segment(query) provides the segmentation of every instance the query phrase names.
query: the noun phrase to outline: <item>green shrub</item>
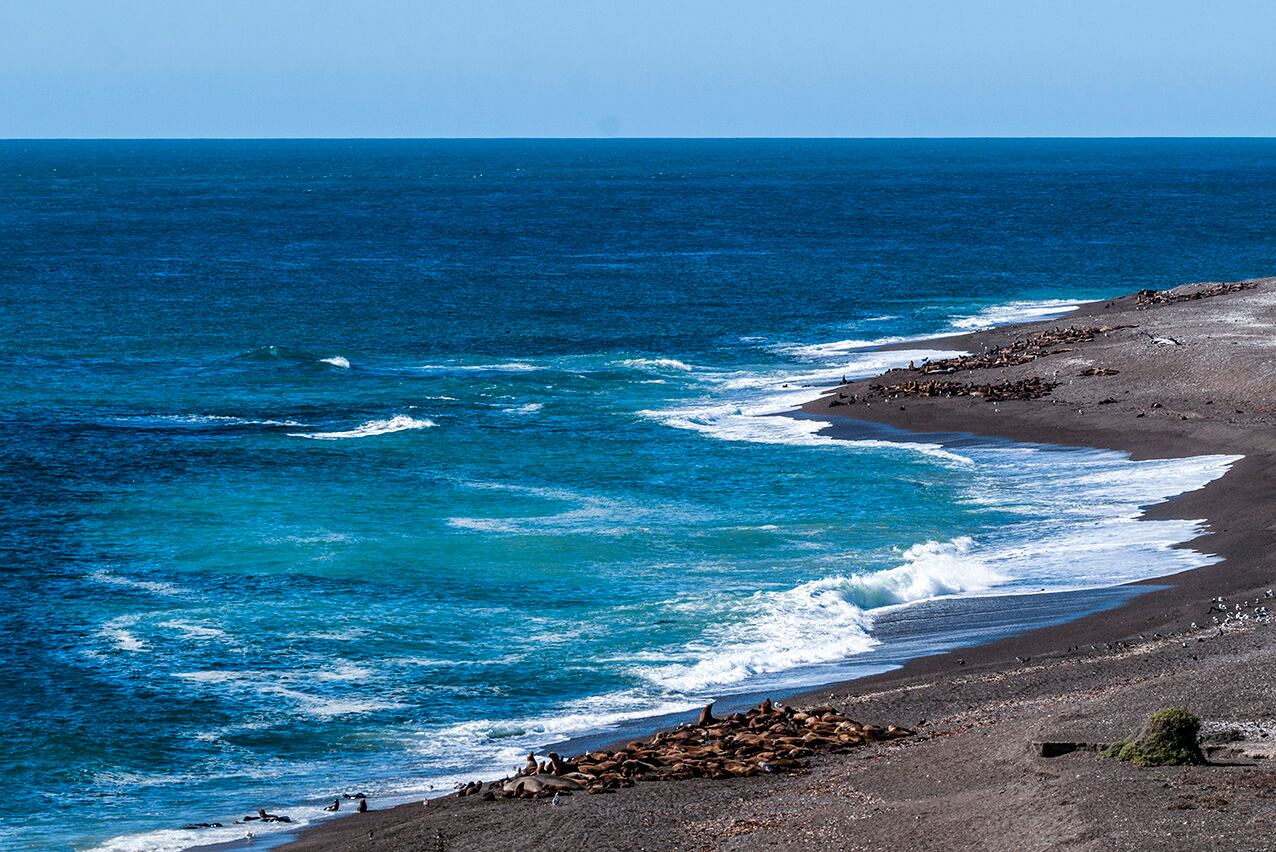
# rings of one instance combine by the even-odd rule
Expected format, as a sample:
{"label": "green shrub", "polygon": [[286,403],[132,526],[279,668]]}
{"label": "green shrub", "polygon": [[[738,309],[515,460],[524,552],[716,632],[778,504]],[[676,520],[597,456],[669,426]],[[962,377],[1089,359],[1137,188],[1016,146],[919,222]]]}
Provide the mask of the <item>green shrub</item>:
{"label": "green shrub", "polygon": [[1131,739],[1115,743],[1103,752],[1104,756],[1111,757],[1140,766],[1193,765],[1205,763],[1205,759],[1198,745],[1200,721],[1195,715],[1182,708],[1168,708],[1151,714],[1135,736]]}

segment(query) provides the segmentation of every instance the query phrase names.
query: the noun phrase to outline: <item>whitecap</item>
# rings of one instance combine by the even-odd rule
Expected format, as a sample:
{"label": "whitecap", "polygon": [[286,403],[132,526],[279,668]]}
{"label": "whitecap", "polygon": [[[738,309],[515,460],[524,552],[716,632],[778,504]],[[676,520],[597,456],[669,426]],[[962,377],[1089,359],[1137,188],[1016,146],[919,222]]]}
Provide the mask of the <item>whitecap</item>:
{"label": "whitecap", "polygon": [[680,360],[671,358],[637,358],[633,359],[627,359],[620,362],[621,366],[637,369],[670,369],[680,371],[690,371],[694,369],[692,366]]}
{"label": "whitecap", "polygon": [[349,369],[351,365],[348,359],[338,355],[320,359],[320,363],[324,363],[342,369]]}
{"label": "whitecap", "polygon": [[402,414],[392,418],[368,421],[351,430],[307,433],[289,433],[289,437],[295,437],[316,440],[336,440],[368,437],[409,430],[432,428],[438,425],[429,419],[417,419]]}

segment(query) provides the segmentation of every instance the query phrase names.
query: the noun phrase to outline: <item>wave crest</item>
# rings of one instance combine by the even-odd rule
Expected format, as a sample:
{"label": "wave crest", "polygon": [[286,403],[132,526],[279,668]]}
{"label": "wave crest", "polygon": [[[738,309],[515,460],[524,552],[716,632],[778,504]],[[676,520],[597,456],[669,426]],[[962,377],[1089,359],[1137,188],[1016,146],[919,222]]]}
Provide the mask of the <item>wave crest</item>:
{"label": "wave crest", "polygon": [[336,440],[368,437],[409,430],[432,428],[438,424],[428,419],[418,419],[405,415],[399,415],[392,418],[368,421],[351,430],[307,433],[289,433],[289,436],[314,440]]}
{"label": "wave crest", "polygon": [[688,693],[735,684],[762,675],[842,660],[868,650],[877,643],[870,634],[871,610],[952,595],[985,591],[1006,579],[973,553],[974,541],[967,536],[947,542],[930,541],[910,547],[901,554],[902,563],[896,567],[869,573],[821,578],[783,591],[756,592],[742,603],[724,605],[723,610],[744,610],[746,616],[726,628],[687,649],[698,661],[645,669],[639,672],[663,688]]}

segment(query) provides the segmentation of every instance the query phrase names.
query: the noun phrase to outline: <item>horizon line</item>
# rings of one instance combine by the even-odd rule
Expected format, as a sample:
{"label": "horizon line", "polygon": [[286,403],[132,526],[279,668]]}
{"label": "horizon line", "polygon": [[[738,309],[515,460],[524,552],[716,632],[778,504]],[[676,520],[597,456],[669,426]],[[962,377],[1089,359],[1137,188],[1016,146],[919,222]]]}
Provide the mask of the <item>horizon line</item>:
{"label": "horizon line", "polygon": [[121,142],[192,141],[723,141],[912,141],[1079,140],[1276,140],[1276,135],[1174,135],[1140,134],[1134,135],[907,135],[824,136],[806,135],[781,136],[743,135],[703,136],[650,135],[620,136],[482,136],[478,135],[434,136],[229,136],[9,136],[0,136],[0,142],[68,142],[117,141]]}

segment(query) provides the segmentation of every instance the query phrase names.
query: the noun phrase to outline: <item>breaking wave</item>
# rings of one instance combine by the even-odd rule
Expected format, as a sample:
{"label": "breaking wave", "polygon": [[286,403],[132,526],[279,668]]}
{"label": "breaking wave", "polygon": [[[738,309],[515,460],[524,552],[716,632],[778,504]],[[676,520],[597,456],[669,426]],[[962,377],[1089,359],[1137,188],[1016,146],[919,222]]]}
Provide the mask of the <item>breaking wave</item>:
{"label": "breaking wave", "polygon": [[392,418],[368,421],[353,429],[342,431],[303,433],[289,433],[289,436],[314,440],[336,440],[362,438],[387,434],[402,431],[432,428],[438,424],[428,419],[417,419],[402,414]]}
{"label": "breaking wave", "polygon": [[918,602],[942,596],[983,592],[1006,579],[975,553],[973,539],[964,537],[948,542],[928,542],[912,546],[901,554],[901,564],[894,568],[869,573],[821,578],[783,591],[760,591],[740,602],[714,603],[725,624],[685,650],[696,662],[639,669],[641,674],[662,688],[695,695],[707,689],[732,686],[757,677],[813,665],[836,662],[869,650],[877,643],[869,633],[873,608]]}
{"label": "breaking wave", "polygon": [[1075,300],[1057,299],[1016,301],[987,307],[973,314],[952,319],[950,326],[965,333],[1014,323],[1040,321],[1057,318],[1080,307],[1080,302]]}

